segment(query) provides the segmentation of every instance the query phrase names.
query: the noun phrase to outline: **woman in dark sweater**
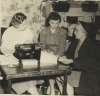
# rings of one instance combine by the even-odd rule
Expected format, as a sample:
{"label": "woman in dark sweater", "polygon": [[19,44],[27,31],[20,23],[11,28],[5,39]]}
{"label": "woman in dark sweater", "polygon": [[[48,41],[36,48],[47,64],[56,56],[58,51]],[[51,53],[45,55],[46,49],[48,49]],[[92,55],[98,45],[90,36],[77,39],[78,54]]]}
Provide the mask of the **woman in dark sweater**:
{"label": "woman in dark sweater", "polygon": [[72,67],[73,69],[71,75],[68,76],[67,83],[67,91],[66,89],[68,96],[70,96],[68,95],[74,96],[74,88],[77,87],[79,88],[79,93],[80,95],[91,96],[98,96],[96,95],[97,91],[96,93],[97,87],[97,75],[95,74],[96,70],[92,70],[96,65],[96,58],[98,54],[98,53],[97,49],[98,51],[97,43],[93,40],[88,37],[88,31],[89,31],[87,27],[88,27],[85,22],[78,22],[76,26],[75,30],[74,34],[75,33],[76,40],[73,41],[70,45],[66,53],[66,56],[58,58],[60,59],[58,60],[70,66],[72,63]]}

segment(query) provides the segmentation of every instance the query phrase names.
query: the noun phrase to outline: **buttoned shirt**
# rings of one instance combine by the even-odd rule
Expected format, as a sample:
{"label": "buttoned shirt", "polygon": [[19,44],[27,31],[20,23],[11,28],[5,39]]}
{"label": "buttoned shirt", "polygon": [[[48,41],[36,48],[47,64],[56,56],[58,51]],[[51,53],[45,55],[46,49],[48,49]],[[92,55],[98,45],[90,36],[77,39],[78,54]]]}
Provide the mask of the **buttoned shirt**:
{"label": "buttoned shirt", "polygon": [[60,56],[64,54],[65,50],[66,42],[66,33],[67,33],[65,29],[58,27],[57,28],[54,33],[52,33],[50,27],[47,27],[43,29],[42,30],[40,34],[40,41],[42,44],[42,50],[49,50],[55,54],[56,55],[60,55]]}

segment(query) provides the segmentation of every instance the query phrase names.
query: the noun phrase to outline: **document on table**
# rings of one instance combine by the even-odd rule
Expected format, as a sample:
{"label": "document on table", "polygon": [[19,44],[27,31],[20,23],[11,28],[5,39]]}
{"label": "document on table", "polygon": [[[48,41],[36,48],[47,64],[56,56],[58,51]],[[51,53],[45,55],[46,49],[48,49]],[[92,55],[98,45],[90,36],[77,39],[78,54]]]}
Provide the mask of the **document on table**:
{"label": "document on table", "polygon": [[19,60],[15,57],[12,55],[10,56],[0,55],[0,65],[15,64],[19,64]]}
{"label": "document on table", "polygon": [[38,65],[38,61],[35,59],[22,59],[22,64],[25,65],[35,65],[33,66],[37,65],[36,66]]}
{"label": "document on table", "polygon": [[67,60],[66,56],[63,56],[59,58],[59,61],[62,62],[67,61]]}
{"label": "document on table", "polygon": [[40,66],[42,66],[55,65],[57,64],[57,56],[47,52],[43,51],[41,51]]}

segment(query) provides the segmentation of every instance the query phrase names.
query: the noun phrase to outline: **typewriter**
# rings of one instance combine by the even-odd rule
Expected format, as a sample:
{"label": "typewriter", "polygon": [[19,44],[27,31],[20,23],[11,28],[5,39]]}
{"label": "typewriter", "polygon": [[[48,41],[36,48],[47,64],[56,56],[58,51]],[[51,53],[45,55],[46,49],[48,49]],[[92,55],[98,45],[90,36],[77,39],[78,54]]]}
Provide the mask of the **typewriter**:
{"label": "typewriter", "polygon": [[38,43],[34,44],[19,44],[15,45],[15,51],[14,56],[18,58],[19,59],[35,59],[40,60],[41,50],[42,44],[41,43]]}

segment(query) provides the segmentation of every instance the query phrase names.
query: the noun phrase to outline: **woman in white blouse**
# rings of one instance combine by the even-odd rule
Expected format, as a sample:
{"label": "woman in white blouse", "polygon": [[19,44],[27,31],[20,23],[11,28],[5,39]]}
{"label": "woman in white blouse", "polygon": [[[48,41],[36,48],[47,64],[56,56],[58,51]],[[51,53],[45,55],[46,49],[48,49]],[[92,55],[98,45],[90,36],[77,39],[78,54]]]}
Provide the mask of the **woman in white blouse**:
{"label": "woman in white blouse", "polygon": [[13,26],[10,27],[6,30],[5,31],[2,37],[1,52],[6,55],[6,53],[7,55],[9,50],[9,54],[11,51],[11,54],[14,53],[15,50],[14,49],[15,45],[18,44],[29,43],[33,43],[33,39],[34,37],[30,29],[26,27],[28,26],[26,25],[27,23],[27,17],[22,13],[17,13],[12,17],[11,24]]}
{"label": "woman in white blouse", "polygon": [[[27,17],[22,13],[16,13],[12,18],[11,23],[12,27],[11,25],[8,29],[6,29],[2,37],[1,51],[4,55],[8,56],[13,55],[13,54],[15,51],[14,47],[15,47],[16,44],[31,43],[33,43],[33,39],[34,37],[30,29],[28,28],[27,27]],[[27,91],[28,92],[32,94],[34,94],[34,88],[37,88],[34,86],[38,83],[37,82],[36,80],[25,80],[22,82],[23,81],[12,84],[12,88],[15,90],[17,94],[21,94]],[[37,94],[39,93],[35,90],[36,91],[35,94]]]}

